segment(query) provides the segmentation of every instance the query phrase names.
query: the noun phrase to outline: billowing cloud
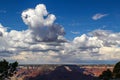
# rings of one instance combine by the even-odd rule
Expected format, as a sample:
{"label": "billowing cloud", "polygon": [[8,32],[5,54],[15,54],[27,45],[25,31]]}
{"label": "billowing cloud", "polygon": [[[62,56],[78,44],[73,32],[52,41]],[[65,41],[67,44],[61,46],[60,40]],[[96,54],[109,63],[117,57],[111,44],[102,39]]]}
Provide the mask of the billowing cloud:
{"label": "billowing cloud", "polygon": [[3,34],[7,34],[6,33],[7,28],[3,27],[1,23],[0,25],[0,35],[1,37],[5,35]]}
{"label": "billowing cloud", "polygon": [[29,26],[29,28],[32,32],[33,36],[33,40],[34,39],[38,41],[54,41],[59,39],[56,39],[60,36],[63,36],[65,34],[64,29],[61,25],[57,24],[54,23],[54,22],[56,18],[54,14],[49,14],[46,9],[46,6],[43,4],[39,4],[34,8],[36,9],[29,9],[22,12],[22,18],[25,24]]}
{"label": "billowing cloud", "polygon": [[109,14],[104,14],[99,13],[95,14],[92,18],[94,20],[98,20],[108,15]]}
{"label": "billowing cloud", "polygon": [[[95,30],[91,32],[75,37],[72,41],[67,41],[64,36],[65,32],[63,27],[58,24],[55,24],[54,22],[56,18],[55,15],[51,14],[48,13],[44,4],[38,4],[35,9],[30,9],[23,11],[22,16],[22,18],[25,24],[28,25],[28,29],[26,30],[20,31],[12,30],[8,32],[6,28],[0,24],[0,58],[3,59],[3,58],[11,61],[16,60],[20,63],[24,64],[39,64],[44,63],[42,64],[53,63],[96,63],[111,62],[120,60],[120,37],[120,33],[118,32],[116,33],[111,31],[105,30]],[[33,62],[33,60],[35,60],[34,63]]]}
{"label": "billowing cloud", "polygon": [[[11,61],[14,60],[16,60],[20,62],[21,63],[32,63],[33,58],[34,59],[43,62],[38,62],[36,63],[41,63],[54,62],[55,60],[56,59],[52,57],[59,55],[59,51],[63,49],[61,46],[66,40],[64,37],[65,32],[63,27],[61,25],[57,24],[54,23],[55,19],[56,19],[55,15],[51,14],[48,13],[44,4],[40,4],[36,6],[35,9],[29,9],[22,12],[22,18],[25,24],[28,25],[28,29],[26,30],[20,31],[12,30],[8,32],[7,29],[0,24],[0,42],[1,40],[0,49],[0,58],[2,59],[4,58]],[[56,58],[57,59],[56,61],[60,60],[57,58]]]}
{"label": "billowing cloud", "polygon": [[35,64],[46,63],[102,63],[106,61],[108,62],[113,61],[119,60],[119,56],[120,50],[119,45],[120,47],[120,33],[115,33],[110,31],[102,30],[95,30],[86,34],[84,34],[80,36],[74,38],[73,41],[69,42],[58,42],[54,41],[50,42],[40,42],[32,40],[31,32],[29,30],[23,31],[18,31],[12,30],[9,32],[6,31],[2,34],[5,36],[0,37],[0,41],[2,42],[0,45],[0,57],[9,60],[16,60],[20,62],[21,63],[32,63],[34,59],[35,60],[36,60]]}
{"label": "billowing cloud", "polygon": [[[65,43],[64,46],[65,46],[64,53],[64,57],[62,57],[62,61],[66,61],[72,63],[80,63],[78,62],[83,63],[101,63],[108,62],[108,63],[120,60],[119,58],[120,54],[119,55],[120,51],[120,42],[119,44],[120,40],[119,38],[120,33],[115,33],[110,31],[102,30],[95,30],[87,34],[84,34],[78,37],[75,37],[73,41],[69,43]],[[68,57],[70,58],[67,58]]]}

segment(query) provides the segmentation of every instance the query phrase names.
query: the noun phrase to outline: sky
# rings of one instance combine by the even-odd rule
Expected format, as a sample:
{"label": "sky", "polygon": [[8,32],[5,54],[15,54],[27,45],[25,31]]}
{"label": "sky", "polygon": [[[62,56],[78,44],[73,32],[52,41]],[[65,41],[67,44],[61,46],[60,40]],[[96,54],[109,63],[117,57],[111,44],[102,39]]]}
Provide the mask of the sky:
{"label": "sky", "polygon": [[[20,64],[55,64],[109,64],[113,64],[119,61],[120,59],[120,8],[120,1],[118,0],[30,0],[11,0],[13,1],[7,0],[0,0],[0,58],[2,59],[6,59],[12,62],[17,60]],[[34,63],[32,62],[35,61]]]}

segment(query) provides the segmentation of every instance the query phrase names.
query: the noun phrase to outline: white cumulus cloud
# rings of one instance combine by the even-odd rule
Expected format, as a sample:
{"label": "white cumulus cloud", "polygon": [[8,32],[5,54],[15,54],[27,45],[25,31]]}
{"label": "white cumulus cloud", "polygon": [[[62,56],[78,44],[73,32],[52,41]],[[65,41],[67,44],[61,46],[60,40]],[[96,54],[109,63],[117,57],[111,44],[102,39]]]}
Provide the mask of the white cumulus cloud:
{"label": "white cumulus cloud", "polygon": [[[28,29],[27,30],[19,31],[15,30],[7,31],[7,28],[6,28],[0,24],[0,58],[2,59],[6,59],[11,61],[16,60],[21,63],[24,64],[38,64],[43,63],[43,64],[52,63],[100,63],[116,61],[120,60],[119,54],[120,52],[120,32],[114,32],[106,30],[95,30],[91,32],[75,37],[72,41],[67,41],[64,36],[65,32],[63,27],[61,25],[57,24],[54,23],[55,19],[56,19],[55,15],[51,14],[49,14],[44,4],[39,4],[33,9],[28,9],[22,12],[22,18],[25,24],[28,25]],[[33,60],[35,60],[35,62],[33,63]]]}
{"label": "white cumulus cloud", "polygon": [[22,18],[25,24],[29,26],[29,29],[33,32],[31,32],[33,36],[33,39],[39,41],[55,41],[59,38],[58,37],[65,34],[64,29],[61,25],[57,24],[54,23],[54,22],[56,18],[54,14],[49,14],[47,10],[45,5],[43,4],[39,4],[33,9],[28,9],[22,12]]}

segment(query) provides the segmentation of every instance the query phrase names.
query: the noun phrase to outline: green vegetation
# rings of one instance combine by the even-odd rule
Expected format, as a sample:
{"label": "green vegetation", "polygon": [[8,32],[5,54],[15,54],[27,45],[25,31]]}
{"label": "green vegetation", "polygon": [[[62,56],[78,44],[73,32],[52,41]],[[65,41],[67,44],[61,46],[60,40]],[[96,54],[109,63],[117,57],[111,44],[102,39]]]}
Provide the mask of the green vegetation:
{"label": "green vegetation", "polygon": [[10,77],[11,77],[16,73],[16,69],[18,65],[18,62],[11,63],[7,62],[9,61],[3,60],[1,61],[0,62],[0,80],[10,79]]}
{"label": "green vegetation", "polygon": [[112,77],[112,73],[108,68],[107,70],[102,72],[102,73],[99,77],[100,79],[105,80],[110,80]]}
{"label": "green vegetation", "polygon": [[113,71],[112,73],[109,69],[107,70],[102,72],[102,73],[99,77],[100,79],[105,80],[109,80],[113,78],[116,79],[120,79],[120,62],[119,62],[117,63],[116,63],[113,69]]}
{"label": "green vegetation", "polygon": [[113,70],[113,77],[118,78],[120,78],[120,62],[116,63],[116,64]]}

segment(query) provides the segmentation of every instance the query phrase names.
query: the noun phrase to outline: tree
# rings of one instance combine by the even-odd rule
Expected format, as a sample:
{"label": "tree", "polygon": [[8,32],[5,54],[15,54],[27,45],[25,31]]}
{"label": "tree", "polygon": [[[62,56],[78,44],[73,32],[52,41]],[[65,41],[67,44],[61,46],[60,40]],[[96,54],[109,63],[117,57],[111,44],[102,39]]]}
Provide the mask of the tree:
{"label": "tree", "polygon": [[113,72],[113,76],[116,78],[120,78],[120,62],[116,63],[116,65],[114,67]]}
{"label": "tree", "polygon": [[110,80],[112,77],[112,73],[108,68],[107,70],[102,72],[102,74],[98,77],[101,79],[106,80]]}
{"label": "tree", "polygon": [[16,69],[18,65],[18,62],[17,61],[13,63],[10,63],[5,60],[1,60],[3,61],[0,61],[0,80],[10,79],[10,77],[11,77],[16,73]]}

